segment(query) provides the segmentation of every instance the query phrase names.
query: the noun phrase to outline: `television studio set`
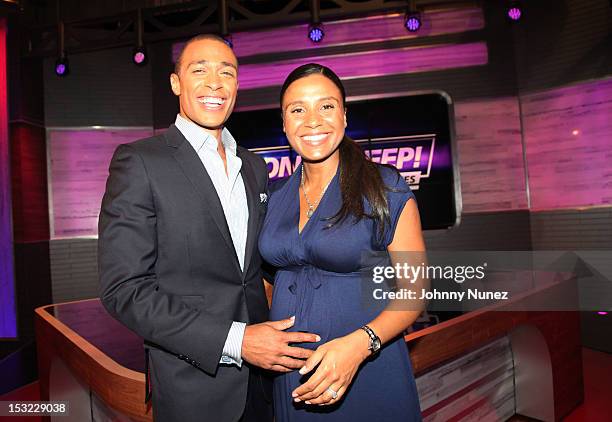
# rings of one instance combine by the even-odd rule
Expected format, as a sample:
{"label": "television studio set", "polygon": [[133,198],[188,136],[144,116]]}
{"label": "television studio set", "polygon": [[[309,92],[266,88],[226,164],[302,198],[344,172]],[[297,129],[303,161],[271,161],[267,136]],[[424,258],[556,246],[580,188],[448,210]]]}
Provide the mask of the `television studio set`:
{"label": "television studio set", "polygon": [[612,422],[612,1],[597,0],[0,0],[0,421],[310,422],[481,421]]}

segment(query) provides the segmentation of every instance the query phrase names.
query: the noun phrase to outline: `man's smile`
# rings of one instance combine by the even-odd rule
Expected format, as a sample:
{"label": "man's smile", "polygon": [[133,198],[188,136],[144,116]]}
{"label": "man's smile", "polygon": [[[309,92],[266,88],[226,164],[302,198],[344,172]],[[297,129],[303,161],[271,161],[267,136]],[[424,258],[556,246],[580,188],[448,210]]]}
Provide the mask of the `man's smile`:
{"label": "man's smile", "polygon": [[211,96],[201,96],[196,98],[199,103],[204,105],[204,108],[212,110],[217,110],[221,108],[224,104],[226,100],[227,99],[219,97]]}

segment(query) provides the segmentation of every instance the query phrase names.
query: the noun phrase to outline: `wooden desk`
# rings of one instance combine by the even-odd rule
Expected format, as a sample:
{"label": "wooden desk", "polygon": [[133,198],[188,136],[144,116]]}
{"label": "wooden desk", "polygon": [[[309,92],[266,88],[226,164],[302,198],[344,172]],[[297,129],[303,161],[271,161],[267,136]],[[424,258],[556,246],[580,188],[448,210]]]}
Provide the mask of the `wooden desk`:
{"label": "wooden desk", "polygon": [[[133,420],[146,421],[152,420],[152,410],[144,404],[145,382],[144,373],[144,351],[141,339],[108,315],[98,299],[44,306],[36,310],[36,328],[41,394],[41,400],[60,399],[54,391],[54,378],[72,376],[72,390],[79,386],[87,392],[80,397],[93,397],[93,405],[105,407],[117,418],[122,415]],[[579,316],[577,312],[533,312],[506,310],[498,305],[475,311],[406,336],[415,373],[419,375],[513,332],[517,327],[528,326],[537,328],[548,347],[552,377],[554,420],[560,420],[583,401]],[[76,403],[71,405],[75,412],[88,410],[76,408]]]}
{"label": "wooden desk", "polygon": [[108,314],[98,299],[87,300],[46,306],[36,309],[36,335],[41,395],[41,400],[54,399],[52,388],[54,367],[60,362],[67,367],[79,383],[88,388],[109,407],[134,420],[143,421],[152,421],[152,410],[145,403],[144,351],[142,339],[123,326]]}

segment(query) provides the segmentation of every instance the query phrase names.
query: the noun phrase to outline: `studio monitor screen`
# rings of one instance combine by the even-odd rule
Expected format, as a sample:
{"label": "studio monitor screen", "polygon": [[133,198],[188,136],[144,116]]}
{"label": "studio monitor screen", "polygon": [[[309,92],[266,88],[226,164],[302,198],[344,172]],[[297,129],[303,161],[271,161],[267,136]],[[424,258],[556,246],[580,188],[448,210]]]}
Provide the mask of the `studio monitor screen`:
{"label": "studio monitor screen", "polygon": [[[423,229],[427,230],[447,228],[457,224],[461,209],[460,188],[453,135],[454,131],[453,125],[452,104],[447,95],[439,93],[380,98],[356,98],[347,102],[347,135],[358,142],[373,161],[396,167],[414,192],[418,202]],[[261,155],[267,163],[271,181],[291,175],[301,160],[289,146],[282,128],[281,110],[277,107],[247,111],[235,111],[226,125],[241,145]]]}

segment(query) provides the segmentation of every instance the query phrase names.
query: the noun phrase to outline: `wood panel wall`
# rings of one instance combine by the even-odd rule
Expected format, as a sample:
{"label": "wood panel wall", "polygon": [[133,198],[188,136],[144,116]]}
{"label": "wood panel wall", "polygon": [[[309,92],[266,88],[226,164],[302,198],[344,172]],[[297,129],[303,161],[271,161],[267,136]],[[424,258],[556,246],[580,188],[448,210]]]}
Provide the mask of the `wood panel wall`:
{"label": "wood panel wall", "polygon": [[521,96],[531,203],[532,210],[540,210],[592,206],[612,206],[612,78],[606,78]]}
{"label": "wood panel wall", "polygon": [[455,103],[455,120],[463,205],[464,213],[508,210],[527,209],[527,198],[523,154],[519,105],[516,96],[494,99],[479,99]]}
{"label": "wood panel wall", "polygon": [[16,121],[11,124],[11,145],[12,149],[11,160],[14,236],[16,242],[27,242],[44,241],[49,239],[49,209],[47,185],[47,161],[45,135],[45,131],[43,127],[28,122]]}
{"label": "wood panel wall", "polygon": [[47,143],[49,147],[49,158],[51,167],[49,173],[52,216],[51,239],[97,235],[97,225],[101,202],[105,189],[109,165],[114,151],[118,145],[151,136],[153,130],[144,128],[135,128],[119,130],[90,128],[92,129],[73,130],[49,129],[47,137]]}

